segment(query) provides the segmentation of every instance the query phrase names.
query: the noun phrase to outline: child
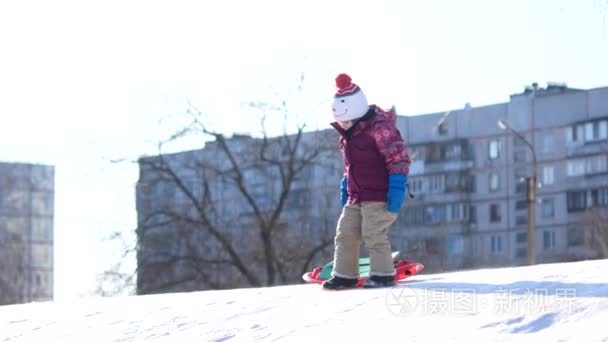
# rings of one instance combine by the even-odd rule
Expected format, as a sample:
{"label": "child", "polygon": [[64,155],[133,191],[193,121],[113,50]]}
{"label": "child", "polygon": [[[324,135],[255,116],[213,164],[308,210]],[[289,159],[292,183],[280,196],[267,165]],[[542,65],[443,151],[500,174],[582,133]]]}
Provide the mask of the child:
{"label": "child", "polygon": [[394,268],[388,236],[388,229],[396,219],[405,198],[410,160],[399,131],[396,126],[396,114],[391,111],[385,111],[374,105],[368,105],[366,98],[361,89],[345,74],[341,74],[335,79],[338,90],[334,97],[333,114],[336,121],[332,125],[341,135],[339,141],[344,163],[344,173],[341,183],[341,202],[343,209],[337,225],[333,271],[331,278],[323,283],[323,288],[335,290],[357,286],[359,252],[362,239],[370,256],[370,277],[363,285],[367,288],[394,286]]}

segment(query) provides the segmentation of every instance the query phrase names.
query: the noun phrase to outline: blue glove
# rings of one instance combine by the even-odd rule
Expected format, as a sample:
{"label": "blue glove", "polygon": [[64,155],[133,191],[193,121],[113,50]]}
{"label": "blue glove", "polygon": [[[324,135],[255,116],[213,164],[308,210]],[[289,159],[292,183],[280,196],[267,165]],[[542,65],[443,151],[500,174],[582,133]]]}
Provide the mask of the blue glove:
{"label": "blue glove", "polygon": [[343,208],[346,204],[348,200],[347,181],[347,177],[345,176],[344,175],[341,181],[341,204]]}
{"label": "blue glove", "polygon": [[387,210],[394,213],[399,213],[401,207],[404,202],[405,198],[405,194],[407,191],[407,176],[403,174],[390,174],[388,182],[387,205]]}

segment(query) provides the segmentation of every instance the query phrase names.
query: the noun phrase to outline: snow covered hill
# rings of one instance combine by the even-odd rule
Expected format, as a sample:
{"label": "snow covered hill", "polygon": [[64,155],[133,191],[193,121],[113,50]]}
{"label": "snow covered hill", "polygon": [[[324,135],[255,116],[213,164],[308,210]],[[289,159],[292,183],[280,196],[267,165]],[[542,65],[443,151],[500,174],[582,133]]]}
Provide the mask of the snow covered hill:
{"label": "snow covered hill", "polygon": [[500,341],[520,340],[546,341],[608,341],[608,260],[600,260],[513,268],[477,270],[440,274],[418,275],[405,284],[391,289],[355,290],[336,292],[322,291],[318,285],[304,285],[104,299],[99,298],[70,302],[52,302],[0,307],[0,341],[246,341],[265,340],[309,341],[335,338],[339,341]]}

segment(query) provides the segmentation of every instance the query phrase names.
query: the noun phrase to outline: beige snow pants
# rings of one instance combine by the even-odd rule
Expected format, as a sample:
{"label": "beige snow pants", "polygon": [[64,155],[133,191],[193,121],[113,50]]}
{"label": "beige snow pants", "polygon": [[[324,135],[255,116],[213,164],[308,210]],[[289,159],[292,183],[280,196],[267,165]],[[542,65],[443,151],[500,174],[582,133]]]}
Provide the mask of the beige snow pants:
{"label": "beige snow pants", "polygon": [[346,204],[338,221],[335,239],[334,265],[332,275],[347,278],[356,278],[358,274],[360,248],[362,239],[370,257],[370,275],[394,275],[395,273],[391,252],[391,247],[388,235],[389,229],[399,214],[388,212],[386,202],[363,202],[359,204]]}

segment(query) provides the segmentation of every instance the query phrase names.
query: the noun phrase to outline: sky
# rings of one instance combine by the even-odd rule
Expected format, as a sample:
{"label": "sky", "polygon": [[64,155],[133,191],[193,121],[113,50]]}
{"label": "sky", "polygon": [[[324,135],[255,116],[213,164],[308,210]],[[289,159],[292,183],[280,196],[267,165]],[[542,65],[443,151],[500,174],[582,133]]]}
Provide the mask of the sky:
{"label": "sky", "polygon": [[[133,232],[136,226],[134,187],[138,178],[137,157],[158,152],[158,142],[165,139],[186,122],[189,107],[203,112],[209,127],[219,132],[261,134],[260,113],[248,103],[289,104],[289,125],[306,124],[309,130],[327,128],[331,118],[330,106],[335,89],[334,77],[344,71],[362,88],[370,102],[385,107],[395,105],[400,115],[414,115],[462,108],[468,102],[474,107],[506,101],[531,83],[564,82],[574,88],[608,87],[608,0],[540,0],[488,1],[480,0],[376,1],[372,3],[352,1],[230,1],[212,2],[190,1],[0,1],[0,161],[38,163],[55,165],[55,298],[90,296],[96,286],[96,277],[116,261],[119,246],[106,239],[114,231]],[[200,136],[166,147],[167,152],[203,147],[204,141]],[[281,116],[270,113],[267,122],[271,135],[283,129]]]}
{"label": "sky", "polygon": [[140,296],[71,300],[0,307],[0,340],[16,342],[62,341],[256,341],[377,340],[379,336],[388,341],[606,341],[608,334],[603,328],[608,318],[608,260],[591,261],[435,274],[419,274],[390,289],[365,289],[342,291],[326,291],[316,284]]}

